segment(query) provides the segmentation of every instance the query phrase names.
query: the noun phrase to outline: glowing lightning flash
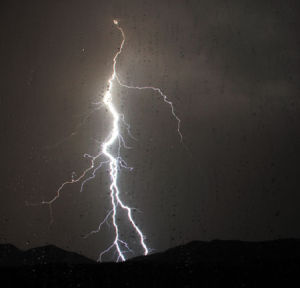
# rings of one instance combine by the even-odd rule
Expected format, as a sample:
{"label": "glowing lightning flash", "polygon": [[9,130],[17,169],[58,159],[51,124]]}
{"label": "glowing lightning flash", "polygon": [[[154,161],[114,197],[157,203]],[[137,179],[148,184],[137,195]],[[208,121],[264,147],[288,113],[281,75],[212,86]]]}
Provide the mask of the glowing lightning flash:
{"label": "glowing lightning flash", "polygon": [[[106,141],[101,145],[98,153],[95,157],[88,154],[84,154],[84,157],[90,158],[91,164],[80,176],[76,177],[72,174],[72,179],[63,183],[59,188],[54,198],[49,201],[43,201],[42,204],[47,204],[50,208],[52,222],[52,205],[60,196],[61,191],[67,184],[71,184],[81,182],[81,192],[85,184],[96,176],[96,172],[105,164],[109,164],[109,172],[111,181],[110,188],[110,195],[112,208],[108,213],[97,229],[89,233],[86,237],[92,234],[99,232],[103,224],[108,222],[109,218],[111,217],[114,229],[115,235],[114,241],[107,249],[100,253],[98,261],[101,261],[103,255],[115,248],[117,253],[117,261],[125,261],[125,252],[132,252],[127,243],[120,238],[119,231],[119,227],[116,218],[118,209],[121,209],[127,213],[127,219],[139,238],[139,243],[143,250],[143,254],[146,255],[150,252],[145,242],[145,236],[135,222],[132,216],[132,209],[123,202],[120,197],[120,191],[118,187],[118,173],[121,168],[131,169],[120,156],[120,148],[122,143],[126,147],[124,140],[120,133],[119,126],[120,119],[124,123],[129,133],[129,126],[124,120],[124,116],[117,111],[112,101],[112,91],[113,83],[116,83],[122,87],[130,89],[135,89],[144,90],[149,89],[159,93],[167,104],[170,105],[172,114],[177,121],[177,130],[182,141],[182,135],[180,131],[180,120],[175,113],[172,102],[168,100],[166,95],[159,88],[147,86],[141,87],[130,86],[122,83],[117,74],[116,70],[117,58],[122,52],[125,41],[125,35],[123,30],[119,25],[119,20],[113,20],[113,22],[122,35],[122,41],[119,49],[113,59],[113,72],[108,82],[107,90],[104,95],[103,102],[110,113],[112,117],[112,129]],[[116,143],[119,144],[118,153],[116,157],[110,150]],[[105,156],[107,160],[96,164],[101,156]],[[88,177],[85,176],[90,173],[92,174]]]}

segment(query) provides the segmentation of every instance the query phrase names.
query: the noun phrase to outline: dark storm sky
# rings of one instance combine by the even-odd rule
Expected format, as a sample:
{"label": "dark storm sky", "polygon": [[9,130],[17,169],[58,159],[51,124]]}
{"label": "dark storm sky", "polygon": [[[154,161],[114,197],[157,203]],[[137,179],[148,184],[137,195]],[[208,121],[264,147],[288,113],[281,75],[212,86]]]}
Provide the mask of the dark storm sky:
{"label": "dark storm sky", "polygon": [[[9,1],[1,7],[1,151],[0,238],[2,243],[10,242],[23,249],[49,243],[96,258],[99,251],[106,247],[112,238],[112,231],[106,228],[98,235],[85,240],[81,236],[96,228],[109,208],[107,170],[103,170],[95,181],[87,185],[84,193],[79,193],[79,185],[65,187],[61,198],[53,206],[54,224],[49,227],[49,211],[46,206],[26,207],[25,200],[33,203],[51,199],[62,182],[70,178],[72,171],[81,172],[88,164],[82,153],[97,153],[96,139],[103,141],[109,132],[110,118],[104,108],[91,115],[81,127],[77,129],[105,88],[111,72],[112,58],[121,43],[120,35],[111,22],[118,17],[127,37],[127,43],[117,65],[120,78],[132,85],[150,85],[161,87],[173,102],[177,113],[182,121],[182,132],[187,150],[180,143],[176,130],[176,122],[171,116],[169,108],[158,96],[150,92],[115,89],[115,104],[124,114],[138,142],[125,138],[134,149],[124,151],[124,157],[135,170],[123,173],[119,181],[125,202],[143,211],[134,214],[138,224],[147,236],[149,246],[157,251],[193,240],[227,239],[262,240],[300,236],[299,151],[299,120],[300,26],[298,1],[252,0],[198,0],[88,1]],[[75,129],[78,134],[66,139]],[[123,231],[124,237],[131,237],[130,233]]]}

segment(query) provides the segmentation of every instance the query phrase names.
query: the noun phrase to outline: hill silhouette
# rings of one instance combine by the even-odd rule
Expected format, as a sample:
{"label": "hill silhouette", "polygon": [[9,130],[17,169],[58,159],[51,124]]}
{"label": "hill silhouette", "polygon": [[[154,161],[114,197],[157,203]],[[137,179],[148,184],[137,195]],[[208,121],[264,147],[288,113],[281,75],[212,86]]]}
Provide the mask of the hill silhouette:
{"label": "hill silhouette", "polygon": [[134,258],[122,263],[97,263],[81,255],[52,246],[34,248],[27,251],[22,251],[10,244],[0,245],[0,264],[1,278],[9,284],[5,287],[129,287],[222,287],[226,286],[235,287],[300,287],[299,275],[300,271],[300,240],[287,239],[261,242],[226,241],[216,240],[208,242],[196,241],[169,249],[164,252]]}
{"label": "hill silhouette", "polygon": [[0,266],[31,266],[38,265],[61,264],[67,264],[71,265],[84,264],[91,264],[95,262],[83,256],[73,252],[69,252],[57,247],[53,245],[49,245],[41,247],[33,248],[26,251],[23,251],[10,244],[0,245]]}

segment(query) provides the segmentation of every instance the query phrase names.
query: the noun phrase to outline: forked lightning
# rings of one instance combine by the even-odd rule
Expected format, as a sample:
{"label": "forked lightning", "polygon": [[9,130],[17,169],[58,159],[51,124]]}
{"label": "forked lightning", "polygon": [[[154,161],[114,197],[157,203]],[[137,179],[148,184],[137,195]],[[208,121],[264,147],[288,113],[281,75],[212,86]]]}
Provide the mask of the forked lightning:
{"label": "forked lightning", "polygon": [[[118,174],[121,168],[130,169],[120,155],[121,147],[126,145],[120,131],[120,121],[129,132],[129,125],[125,122],[123,114],[119,113],[113,103],[112,89],[114,84],[130,89],[149,90],[160,94],[164,102],[171,106],[171,112],[177,122],[177,131],[182,142],[182,135],[180,131],[180,120],[176,114],[172,103],[162,91],[160,88],[148,86],[143,87],[131,86],[124,84],[118,76],[116,67],[118,57],[122,52],[125,42],[125,34],[123,30],[120,26],[118,20],[113,20],[115,27],[121,32],[122,40],[120,47],[114,56],[113,61],[113,71],[108,81],[107,89],[102,100],[96,105],[104,105],[108,110],[112,118],[112,125],[110,133],[104,142],[99,144],[99,150],[98,154],[94,156],[87,154],[83,155],[90,159],[90,166],[77,177],[73,175],[71,179],[63,183],[58,189],[56,194],[51,200],[42,202],[42,204],[49,205],[52,219],[52,204],[59,198],[63,188],[68,184],[81,183],[81,192],[85,184],[96,177],[97,171],[104,165],[109,166],[110,184],[110,189],[111,209],[96,230],[90,232],[86,237],[92,234],[99,232],[103,224],[111,220],[114,230],[114,239],[109,247],[100,253],[98,260],[101,261],[104,255],[114,249],[117,254],[116,261],[126,261],[125,253],[133,251],[129,244],[120,237],[120,228],[117,219],[117,213],[122,210],[126,212],[129,223],[139,239],[139,244],[143,250],[143,254],[146,255],[150,252],[145,242],[146,238],[138,226],[133,218],[132,212],[132,208],[125,204],[118,186]],[[113,152],[115,145],[117,145],[116,153]]]}

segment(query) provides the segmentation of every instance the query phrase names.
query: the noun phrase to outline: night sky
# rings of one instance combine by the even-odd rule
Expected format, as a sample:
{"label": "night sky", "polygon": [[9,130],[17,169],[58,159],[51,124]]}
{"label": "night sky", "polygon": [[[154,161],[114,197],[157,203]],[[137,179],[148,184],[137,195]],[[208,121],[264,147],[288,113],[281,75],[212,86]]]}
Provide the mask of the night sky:
{"label": "night sky", "polygon": [[[84,240],[82,236],[96,228],[110,208],[108,170],[104,168],[95,180],[86,185],[84,192],[80,193],[80,185],[66,186],[60,198],[53,206],[54,222],[51,226],[48,206],[26,206],[25,202],[36,203],[53,198],[60,184],[71,178],[72,170],[78,174],[90,164],[83,153],[96,154],[99,146],[96,140],[103,141],[109,132],[111,121],[109,113],[104,109],[91,113],[95,107],[92,103],[100,100],[112,71],[112,58],[120,46],[122,36],[113,24],[113,19],[118,18],[128,40],[118,62],[118,74],[128,85],[153,86],[160,87],[174,104],[177,115],[181,118],[184,143],[181,144],[176,129],[176,122],[160,96],[150,91],[133,91],[118,87],[114,89],[114,103],[124,115],[137,142],[126,136],[127,144],[134,149],[123,150],[124,158],[134,170],[121,172],[120,183],[123,200],[129,205],[138,209],[133,213],[136,221],[147,237],[148,246],[158,251],[194,240],[228,239],[255,240],[300,237],[300,187],[299,183],[300,137],[299,123],[300,61],[300,17],[299,1],[263,0],[158,0],[23,1],[17,0],[3,3],[1,9],[1,92],[0,96],[1,112],[0,243],[11,243],[23,249],[50,244],[97,259],[98,253],[109,245],[113,237],[112,230],[105,226],[101,233]],[[135,248],[136,237],[125,225],[122,234]]]}

